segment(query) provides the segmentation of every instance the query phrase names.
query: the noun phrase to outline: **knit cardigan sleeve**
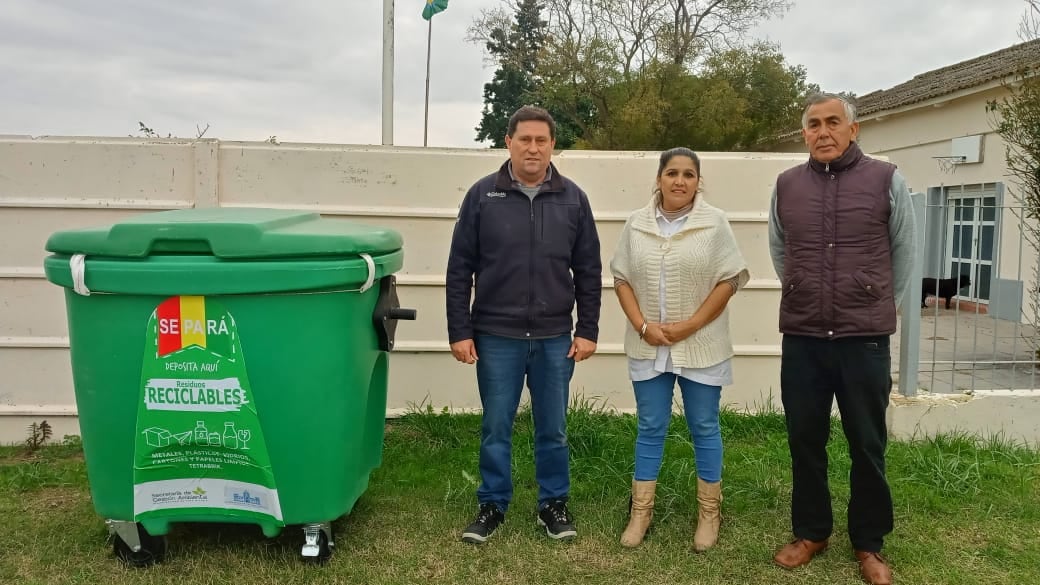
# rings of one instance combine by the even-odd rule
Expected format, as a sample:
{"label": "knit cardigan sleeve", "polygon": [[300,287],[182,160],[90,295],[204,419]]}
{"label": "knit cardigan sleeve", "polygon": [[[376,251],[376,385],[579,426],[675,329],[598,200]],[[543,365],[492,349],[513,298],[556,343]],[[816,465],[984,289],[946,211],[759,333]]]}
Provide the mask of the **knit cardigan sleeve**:
{"label": "knit cardigan sleeve", "polygon": [[728,221],[723,214],[719,225],[719,229],[715,231],[715,237],[714,248],[726,252],[717,255],[718,261],[715,271],[715,278],[714,282],[719,283],[736,278],[735,289],[739,290],[745,286],[750,279],[750,275],[734,234]]}
{"label": "knit cardigan sleeve", "polygon": [[631,265],[631,228],[632,218],[630,217],[626,222],[621,232],[615,251],[614,255],[610,263],[610,269],[614,279],[630,283],[632,278]]}

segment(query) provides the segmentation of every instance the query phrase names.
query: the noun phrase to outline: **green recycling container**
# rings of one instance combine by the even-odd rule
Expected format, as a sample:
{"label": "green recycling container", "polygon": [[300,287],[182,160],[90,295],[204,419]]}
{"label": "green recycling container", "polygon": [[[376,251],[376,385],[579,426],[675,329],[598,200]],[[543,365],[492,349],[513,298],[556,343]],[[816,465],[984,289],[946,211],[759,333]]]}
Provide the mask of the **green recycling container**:
{"label": "green recycling container", "polygon": [[348,513],[368,485],[370,472],[381,463],[390,349],[398,319],[414,319],[414,311],[399,308],[393,274],[403,266],[402,237],[392,230],[322,217],[314,213],[267,209],[188,209],[141,215],[110,226],[54,233],[47,241],[46,278],[65,289],[73,380],[90,488],[96,511],[108,523],[118,557],[133,565],[146,565],[162,559],[171,522],[225,522],[257,524],[271,538],[288,525],[303,526],[303,558],[322,560],[329,556],[333,542],[330,522]]}

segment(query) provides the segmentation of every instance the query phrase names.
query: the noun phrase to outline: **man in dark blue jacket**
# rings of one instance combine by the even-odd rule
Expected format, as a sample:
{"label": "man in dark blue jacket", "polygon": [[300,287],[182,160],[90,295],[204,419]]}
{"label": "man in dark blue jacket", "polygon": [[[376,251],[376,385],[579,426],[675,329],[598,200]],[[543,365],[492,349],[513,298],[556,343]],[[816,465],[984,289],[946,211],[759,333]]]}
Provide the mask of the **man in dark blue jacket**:
{"label": "man in dark blue jacket", "polygon": [[[461,536],[463,541],[483,544],[503,520],[513,494],[511,471],[512,430],[525,379],[530,393],[535,430],[535,473],[538,486],[538,520],[552,539],[570,539],[577,534],[567,505],[570,483],[565,418],[574,363],[590,357],[596,350],[601,299],[601,266],[599,238],[587,196],[576,184],[561,175],[549,161],[555,144],[555,122],[546,110],[525,105],[511,116],[505,141],[511,157],[497,172],[478,181],[464,197],[453,235],[446,276],[447,321],[452,354],[461,363],[476,364],[478,386],[483,410],[479,471],[483,480],[476,493],[480,511]],[[577,325],[571,320],[577,302]]]}

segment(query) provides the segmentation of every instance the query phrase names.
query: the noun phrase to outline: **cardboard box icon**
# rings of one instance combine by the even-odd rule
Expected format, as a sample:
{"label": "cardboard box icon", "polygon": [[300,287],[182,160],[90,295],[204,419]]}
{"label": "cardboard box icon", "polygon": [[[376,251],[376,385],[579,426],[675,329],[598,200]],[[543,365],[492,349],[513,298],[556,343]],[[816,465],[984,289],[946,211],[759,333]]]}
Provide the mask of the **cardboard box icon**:
{"label": "cardboard box icon", "polygon": [[164,447],[169,446],[172,436],[168,430],[157,427],[151,427],[143,431],[148,445],[154,447]]}

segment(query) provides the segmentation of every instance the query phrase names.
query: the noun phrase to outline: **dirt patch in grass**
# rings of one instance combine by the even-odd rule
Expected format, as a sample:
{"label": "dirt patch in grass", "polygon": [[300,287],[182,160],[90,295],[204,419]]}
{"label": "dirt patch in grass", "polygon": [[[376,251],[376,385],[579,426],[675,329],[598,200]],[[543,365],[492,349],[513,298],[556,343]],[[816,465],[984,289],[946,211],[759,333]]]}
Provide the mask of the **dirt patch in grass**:
{"label": "dirt patch in grass", "polygon": [[6,551],[6,566],[2,566],[2,572],[0,572],[0,577],[8,578],[15,583],[28,583],[34,570],[36,561],[31,555],[19,552]]}
{"label": "dirt patch in grass", "polygon": [[16,452],[14,453],[0,455],[0,465],[14,465],[43,460],[37,453]]}
{"label": "dirt patch in grass", "polygon": [[583,567],[594,572],[602,572],[628,565],[629,559],[613,550],[604,550],[602,542],[591,539],[577,539],[564,550],[563,555],[572,564]]}
{"label": "dirt patch in grass", "polygon": [[89,493],[85,490],[75,487],[46,487],[26,495],[22,502],[22,509],[30,515],[43,514],[49,514],[59,510],[67,510],[81,506],[90,502]]}
{"label": "dirt patch in grass", "polygon": [[431,430],[407,421],[398,420],[389,422],[384,426],[384,433],[385,437],[392,437],[399,441],[419,441],[426,443],[430,441],[431,437]]}
{"label": "dirt patch in grass", "polygon": [[430,580],[443,580],[449,573],[454,571],[454,567],[451,562],[447,560],[439,553],[426,553],[421,560],[418,574],[425,579]]}
{"label": "dirt patch in grass", "polygon": [[426,434],[415,428],[399,424],[387,423],[384,428],[384,432],[385,436],[404,437],[402,438],[415,439],[424,438]]}
{"label": "dirt patch in grass", "polygon": [[35,452],[17,451],[19,452],[0,454],[0,466],[18,465],[23,464],[39,462],[66,461],[75,461],[80,462],[85,461],[82,451],[77,451],[69,453],[56,453],[53,451],[39,451]]}

